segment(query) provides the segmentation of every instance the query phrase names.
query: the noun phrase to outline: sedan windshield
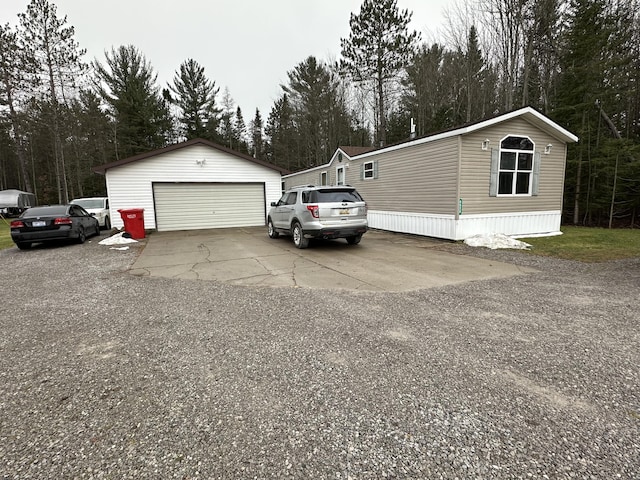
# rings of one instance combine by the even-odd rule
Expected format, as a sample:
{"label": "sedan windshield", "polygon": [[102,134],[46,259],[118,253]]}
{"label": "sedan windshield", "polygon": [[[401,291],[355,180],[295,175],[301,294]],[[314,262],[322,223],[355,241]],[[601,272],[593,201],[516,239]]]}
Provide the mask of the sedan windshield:
{"label": "sedan windshield", "polygon": [[33,207],[26,210],[21,216],[23,218],[37,216],[48,216],[67,215],[67,206],[63,205],[57,205],[55,206],[47,206]]}

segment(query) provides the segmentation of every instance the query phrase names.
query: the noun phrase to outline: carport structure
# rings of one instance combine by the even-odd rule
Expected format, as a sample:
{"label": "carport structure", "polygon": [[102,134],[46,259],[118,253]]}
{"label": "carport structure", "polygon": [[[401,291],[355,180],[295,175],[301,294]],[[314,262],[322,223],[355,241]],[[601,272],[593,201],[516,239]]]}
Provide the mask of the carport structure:
{"label": "carport structure", "polygon": [[144,209],[145,228],[164,231],[253,226],[264,225],[268,205],[273,201],[277,201],[281,194],[281,174],[287,172],[276,166],[203,139],[194,139],[157,150],[141,154],[94,168],[95,172],[105,174],[113,227],[121,228],[123,224],[118,209],[140,208]]}

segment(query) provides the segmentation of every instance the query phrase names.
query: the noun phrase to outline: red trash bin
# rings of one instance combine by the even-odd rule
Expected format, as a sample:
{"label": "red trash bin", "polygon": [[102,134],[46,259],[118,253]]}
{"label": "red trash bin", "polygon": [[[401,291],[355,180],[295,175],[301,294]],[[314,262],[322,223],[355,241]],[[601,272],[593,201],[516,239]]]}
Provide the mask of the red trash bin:
{"label": "red trash bin", "polygon": [[140,239],[145,238],[144,217],[144,209],[134,208],[130,209],[120,209],[118,210],[124,223],[124,228],[126,232],[130,234],[133,239]]}

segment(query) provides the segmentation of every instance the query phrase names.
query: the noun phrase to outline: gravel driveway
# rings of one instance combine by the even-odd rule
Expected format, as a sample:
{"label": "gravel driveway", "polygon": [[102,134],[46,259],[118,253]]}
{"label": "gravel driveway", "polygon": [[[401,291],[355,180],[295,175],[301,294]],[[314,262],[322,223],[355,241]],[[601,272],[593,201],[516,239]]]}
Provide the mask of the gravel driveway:
{"label": "gravel driveway", "polygon": [[217,282],[140,277],[127,273],[142,245],[121,252],[98,245],[96,239],[84,245],[0,251],[4,300],[0,306],[0,478],[226,479],[261,478],[335,479],[530,478],[640,478],[640,259],[591,265],[539,258],[522,252],[477,250],[453,243],[444,249],[538,268],[538,273],[403,293],[363,292],[233,286]]}

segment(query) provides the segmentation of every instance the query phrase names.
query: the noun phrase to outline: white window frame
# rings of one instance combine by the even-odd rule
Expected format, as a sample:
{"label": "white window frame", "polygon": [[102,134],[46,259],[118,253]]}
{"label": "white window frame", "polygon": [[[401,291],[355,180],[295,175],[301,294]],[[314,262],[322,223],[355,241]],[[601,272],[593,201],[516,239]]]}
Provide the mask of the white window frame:
{"label": "white window frame", "polygon": [[[497,197],[523,197],[532,196],[533,192],[533,179],[534,175],[536,158],[535,151],[535,144],[531,138],[525,135],[521,135],[512,134],[506,136],[501,139],[500,144],[498,160]],[[530,150],[502,148],[502,142],[510,137],[526,138],[531,142],[532,146]],[[518,173],[529,173],[529,181],[526,193],[516,193]],[[500,193],[501,177],[503,173],[512,175],[511,193]],[[503,153],[515,153],[515,162],[514,169],[506,169],[502,168],[502,157]],[[531,155],[531,169],[518,169],[518,158],[520,154],[527,154]]]}
{"label": "white window frame", "polygon": [[[336,185],[345,185],[346,183],[346,171],[345,166],[337,166],[336,169]],[[341,176],[342,177],[342,181],[340,181]]]}
{"label": "white window frame", "polygon": [[321,186],[325,186],[328,185],[328,172],[326,171],[322,171],[320,174],[320,184]]}
{"label": "white window frame", "polygon": [[[363,163],[363,180],[367,180],[374,179],[375,177],[375,162],[373,161],[368,161]],[[367,167],[370,166],[369,168]]]}

